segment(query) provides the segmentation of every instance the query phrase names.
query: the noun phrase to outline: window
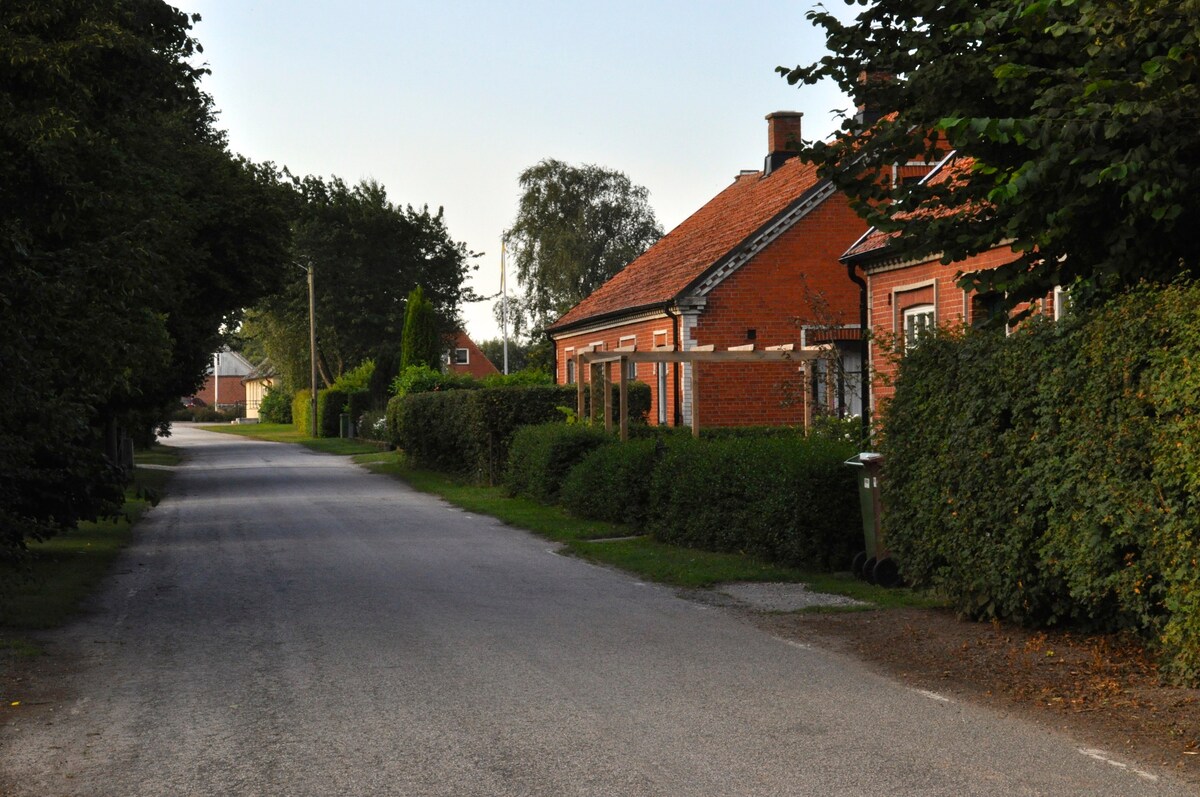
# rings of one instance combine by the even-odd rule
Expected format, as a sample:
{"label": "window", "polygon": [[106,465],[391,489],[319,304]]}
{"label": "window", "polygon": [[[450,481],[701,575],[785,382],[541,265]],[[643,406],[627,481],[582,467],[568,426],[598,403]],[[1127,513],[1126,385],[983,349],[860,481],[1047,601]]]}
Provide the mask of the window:
{"label": "window", "polygon": [[971,326],[976,329],[982,328],[1000,330],[1006,328],[1002,320],[1007,318],[1004,307],[1004,295],[999,292],[975,293],[971,299]]}
{"label": "window", "polygon": [[566,384],[574,384],[576,380],[575,369],[575,360],[573,356],[566,361]]}
{"label": "window", "polygon": [[903,334],[905,351],[910,350],[916,346],[921,338],[935,327],[934,312],[934,306],[930,304],[921,304],[903,310]]}
{"label": "window", "polygon": [[667,425],[667,375],[668,363],[655,363],[657,380],[657,411],[658,423],[661,425]]}
{"label": "window", "polygon": [[454,365],[469,365],[469,350],[466,348],[456,348],[454,351]]}
{"label": "window", "polygon": [[[630,347],[636,349],[636,336],[622,336],[619,340],[619,348],[625,348]],[[637,364],[633,362],[628,362],[626,368],[626,377],[630,380],[636,380],[637,376]]]}
{"label": "window", "polygon": [[1071,299],[1069,290],[1059,286],[1055,286],[1053,294],[1053,316],[1056,321],[1061,319],[1068,315],[1071,311]]}

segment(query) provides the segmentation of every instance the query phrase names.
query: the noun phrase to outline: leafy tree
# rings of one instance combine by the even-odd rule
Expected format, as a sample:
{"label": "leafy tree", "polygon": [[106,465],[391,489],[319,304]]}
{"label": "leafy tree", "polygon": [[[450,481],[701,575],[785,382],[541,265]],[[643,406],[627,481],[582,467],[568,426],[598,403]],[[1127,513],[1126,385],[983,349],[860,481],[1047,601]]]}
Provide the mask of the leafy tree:
{"label": "leafy tree", "polygon": [[116,506],[121,497],[114,453],[120,425],[150,425],[165,417],[164,406],[199,387],[222,325],[235,323],[239,308],[273,289],[287,250],[289,234],[275,171],[232,157],[214,126],[211,102],[197,84],[203,72],[188,63],[200,50],[189,34],[192,18],[158,0],[11,0],[0,6],[0,363],[0,557],[21,552],[26,539],[46,537]]}
{"label": "leafy tree", "polygon": [[425,296],[422,288],[419,284],[408,296],[406,313],[404,320],[400,366],[401,372],[413,366],[426,366],[432,369],[439,369],[441,365],[441,358],[445,348],[443,335],[439,334],[437,322],[433,305]]}
{"label": "leafy tree", "polygon": [[[821,7],[808,14],[824,30],[830,53],[815,63],[781,71],[793,85],[831,78],[867,112],[845,119],[839,138],[810,145],[808,153],[872,223],[888,230],[905,228],[896,245],[911,256],[939,253],[946,264],[1010,241],[1016,252],[1012,261],[998,270],[965,276],[965,286],[1005,293],[1010,304],[1038,297],[1055,285],[1079,284],[1078,298],[1085,301],[1144,279],[1164,281],[1197,270],[1200,240],[1194,233],[1200,220],[1200,134],[1187,117],[1200,98],[1200,1],[1186,0],[858,0],[866,9],[846,24]],[[938,160],[951,148],[970,159],[955,179],[921,187],[894,186],[885,177],[893,164],[915,159]]]}
{"label": "leafy tree", "polygon": [[[543,328],[604,283],[664,234],[648,202],[648,191],[643,187],[634,185],[624,173],[593,165],[574,166],[549,158],[524,171],[519,178],[522,194],[516,219],[505,235],[523,293],[509,300],[509,326],[515,337],[535,338]],[[499,322],[502,309],[498,303],[493,310]]]}
{"label": "leafy tree", "polygon": [[[515,373],[527,368],[530,345],[510,338],[507,345],[509,373]],[[503,371],[504,357],[504,341],[500,338],[479,341],[477,345],[480,350],[499,370]]]}
{"label": "leafy tree", "polygon": [[[370,180],[351,187],[336,176],[328,181],[311,176],[293,180],[294,200],[292,207],[296,262],[314,265],[319,375],[326,387],[345,371],[372,357],[382,366],[392,362],[389,352],[399,345],[404,323],[406,296],[419,284],[433,307],[439,333],[452,332],[460,302],[475,300],[473,293],[463,287],[474,254],[450,238],[442,212],[396,206],[388,200],[384,187]],[[308,302],[307,283],[301,268],[294,268],[284,290],[255,307],[241,333],[261,346],[290,388],[307,387],[309,378]]]}

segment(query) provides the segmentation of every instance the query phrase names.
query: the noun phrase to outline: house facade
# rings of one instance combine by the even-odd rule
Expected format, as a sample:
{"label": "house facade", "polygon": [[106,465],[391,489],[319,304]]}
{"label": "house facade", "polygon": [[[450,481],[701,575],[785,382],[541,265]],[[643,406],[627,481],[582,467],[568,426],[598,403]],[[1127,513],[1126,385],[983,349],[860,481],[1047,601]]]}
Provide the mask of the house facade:
{"label": "house facade", "polygon": [[202,388],[195,394],[195,398],[199,399],[207,406],[216,408],[235,409],[246,405],[246,387],[242,380],[255,369],[240,353],[224,350],[214,353],[212,363]]}
{"label": "house facade", "polygon": [[[732,348],[831,345],[838,356],[801,372],[796,363],[746,364],[687,363],[629,364],[628,377],[648,383],[652,393],[651,423],[677,425],[691,424],[691,380],[696,376],[702,426],[802,425],[806,409],[842,415],[861,413],[860,290],[839,258],[864,227],[844,197],[809,164],[796,157],[800,138],[801,113],[779,112],[768,115],[768,151],[763,170],[739,173],[734,182],[547,329],[555,344],[556,382],[568,384],[591,376],[575,373],[574,355],[585,348],[690,351],[712,345],[717,351]],[[922,165],[900,166],[902,177],[919,177],[929,170]]]}
{"label": "house facade", "polygon": [[274,368],[269,360],[264,360],[242,379],[245,392],[245,419],[252,421],[260,421],[260,407],[263,399],[268,391],[274,386],[276,379]]}
{"label": "house facade", "polygon": [[[843,263],[863,274],[867,285],[867,308],[869,335],[870,401],[872,415],[891,397],[899,359],[907,348],[916,345],[925,330],[980,325],[992,319],[999,310],[998,298],[962,288],[958,282],[963,275],[991,269],[1012,261],[1017,254],[1006,244],[949,264],[941,264],[939,253],[918,259],[906,259],[894,252],[891,243],[899,233],[883,233],[873,228],[859,238],[841,257]],[[1037,304],[1035,312],[1056,317],[1063,312],[1064,299],[1061,291],[1056,291]],[[951,153],[925,178],[932,181],[950,179],[956,153]]]}
{"label": "house facade", "polygon": [[452,345],[447,356],[447,370],[454,373],[467,374],[475,378],[479,379],[500,373],[496,366],[490,361],[463,330],[459,330],[456,334]]}

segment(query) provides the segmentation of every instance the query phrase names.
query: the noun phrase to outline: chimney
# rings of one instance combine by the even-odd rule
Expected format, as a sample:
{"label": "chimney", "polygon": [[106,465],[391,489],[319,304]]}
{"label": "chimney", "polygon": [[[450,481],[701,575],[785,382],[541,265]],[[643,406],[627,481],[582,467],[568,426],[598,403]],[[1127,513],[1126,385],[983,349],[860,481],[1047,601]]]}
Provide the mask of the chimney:
{"label": "chimney", "polygon": [[878,94],[880,87],[885,87],[893,82],[893,74],[883,71],[872,71],[862,70],[859,74],[858,81],[862,88],[863,102],[857,106],[858,113],[856,119],[862,127],[871,127],[886,113],[881,109],[877,98],[871,95]]}
{"label": "chimney", "polygon": [[779,111],[766,115],[768,123],[768,152],[764,166],[764,176],[768,176],[787,160],[798,155],[801,149],[801,121],[803,114],[799,112]]}

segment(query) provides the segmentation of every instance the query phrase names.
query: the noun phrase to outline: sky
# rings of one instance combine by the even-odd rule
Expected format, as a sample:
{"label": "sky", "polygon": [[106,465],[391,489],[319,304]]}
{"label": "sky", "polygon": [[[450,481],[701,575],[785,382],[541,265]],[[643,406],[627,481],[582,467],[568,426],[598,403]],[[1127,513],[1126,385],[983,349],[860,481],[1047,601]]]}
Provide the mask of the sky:
{"label": "sky", "polygon": [[[774,69],[817,60],[824,52],[824,38],[804,16],[816,0],[623,0],[563,2],[559,0],[299,0],[271,3],[248,0],[177,0],[181,10],[202,15],[192,33],[205,50],[200,59],[211,71],[202,84],[213,98],[231,150],[255,161],[270,161],[298,175],[378,180],[395,204],[443,208],[450,236],[480,254],[469,283],[479,295],[492,296],[500,289],[500,236],[513,222],[519,202],[519,173],[546,158],[619,170],[649,191],[649,201],[665,231],[672,229],[730,183],[740,170],[761,168],[766,151],[768,112],[802,111],[805,138],[829,136],[849,102],[831,86],[791,87]],[[462,307],[467,333],[476,341],[500,337],[489,300]],[[842,0],[828,0],[830,9],[848,18]]]}

